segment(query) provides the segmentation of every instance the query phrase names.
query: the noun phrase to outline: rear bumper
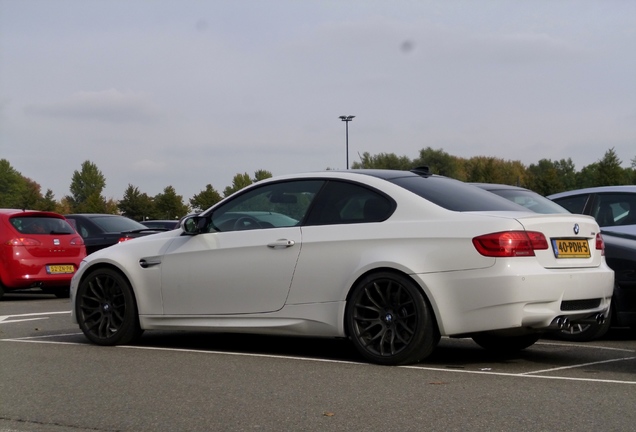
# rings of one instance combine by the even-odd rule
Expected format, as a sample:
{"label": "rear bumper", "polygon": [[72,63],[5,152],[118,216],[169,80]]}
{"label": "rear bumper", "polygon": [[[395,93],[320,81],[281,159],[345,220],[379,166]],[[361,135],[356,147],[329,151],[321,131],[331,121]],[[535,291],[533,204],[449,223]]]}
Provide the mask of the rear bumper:
{"label": "rear bumper", "polygon": [[[5,288],[5,290],[20,289],[35,287],[52,287],[69,286],[73,274],[69,273],[59,274],[48,274],[46,270],[46,266],[40,263],[28,265],[24,263],[10,266],[10,270],[2,275],[2,284]],[[77,268],[75,264],[66,262],[62,264],[72,264]]]}
{"label": "rear bumper", "polygon": [[568,317],[571,321],[601,313],[607,315],[611,301],[614,282],[614,273],[605,263],[595,268],[567,269],[547,269],[542,267],[531,258],[499,259],[492,268],[454,272],[413,275],[421,283],[432,304],[441,334],[449,336],[467,334],[484,331],[515,329],[526,329],[530,331],[548,330],[554,327],[554,321],[559,317]]}

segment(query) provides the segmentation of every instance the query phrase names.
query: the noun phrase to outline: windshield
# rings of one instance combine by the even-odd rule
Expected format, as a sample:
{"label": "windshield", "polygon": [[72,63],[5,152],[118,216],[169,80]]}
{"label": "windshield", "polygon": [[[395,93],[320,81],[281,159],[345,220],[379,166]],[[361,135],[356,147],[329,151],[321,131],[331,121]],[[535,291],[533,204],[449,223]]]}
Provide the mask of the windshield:
{"label": "windshield", "polygon": [[114,216],[105,216],[101,217],[94,217],[90,219],[105,232],[119,232],[139,230],[147,230],[148,228],[140,223],[128,218],[121,216],[122,217]]}
{"label": "windshield", "polygon": [[431,176],[427,177],[417,176],[405,176],[388,180],[448,210],[464,212],[471,211],[528,211],[528,210],[508,200],[474,186],[464,183],[460,181],[440,176]]}
{"label": "windshield", "polygon": [[496,194],[525,207],[534,212],[544,214],[569,213],[569,211],[552,201],[532,191],[515,189],[503,189],[495,190],[491,189],[489,192]]}

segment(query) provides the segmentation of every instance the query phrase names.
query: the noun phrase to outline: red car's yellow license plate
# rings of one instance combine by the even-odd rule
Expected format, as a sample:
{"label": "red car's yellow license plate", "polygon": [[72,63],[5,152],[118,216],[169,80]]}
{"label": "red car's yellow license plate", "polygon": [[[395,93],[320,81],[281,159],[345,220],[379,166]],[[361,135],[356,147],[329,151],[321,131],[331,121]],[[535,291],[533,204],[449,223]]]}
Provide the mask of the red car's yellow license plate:
{"label": "red car's yellow license plate", "polygon": [[65,274],[74,273],[75,269],[76,268],[72,265],[47,265],[46,268],[48,274]]}
{"label": "red car's yellow license plate", "polygon": [[553,247],[556,258],[589,258],[591,254],[587,240],[571,239],[553,239]]}

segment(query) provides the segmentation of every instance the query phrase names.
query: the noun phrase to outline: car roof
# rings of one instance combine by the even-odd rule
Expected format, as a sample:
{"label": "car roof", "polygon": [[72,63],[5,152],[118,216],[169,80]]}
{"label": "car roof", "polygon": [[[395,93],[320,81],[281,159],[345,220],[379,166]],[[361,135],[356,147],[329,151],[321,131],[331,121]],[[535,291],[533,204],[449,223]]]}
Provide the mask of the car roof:
{"label": "car roof", "polygon": [[49,211],[30,210],[14,209],[0,209],[0,214],[10,216],[20,215],[21,214],[31,216],[41,216],[46,217],[65,218],[61,214]]}
{"label": "car roof", "polygon": [[586,188],[567,191],[562,192],[554,194],[547,196],[551,199],[575,195],[595,193],[636,193],[636,185],[618,185],[614,186],[603,186]]}
{"label": "car roof", "polygon": [[90,218],[95,217],[126,217],[122,215],[112,214],[91,213],[72,213],[74,214],[70,214],[64,215],[67,217],[78,216]]}

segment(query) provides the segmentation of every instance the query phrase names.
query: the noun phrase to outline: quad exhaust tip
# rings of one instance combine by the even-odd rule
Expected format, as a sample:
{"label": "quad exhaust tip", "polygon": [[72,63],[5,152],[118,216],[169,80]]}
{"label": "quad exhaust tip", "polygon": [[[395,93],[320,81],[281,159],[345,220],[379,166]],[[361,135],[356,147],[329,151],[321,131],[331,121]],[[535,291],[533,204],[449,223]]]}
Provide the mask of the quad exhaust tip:
{"label": "quad exhaust tip", "polygon": [[553,320],[551,327],[555,327],[560,330],[567,329],[571,327],[571,325],[570,321],[568,317],[558,317]]}

